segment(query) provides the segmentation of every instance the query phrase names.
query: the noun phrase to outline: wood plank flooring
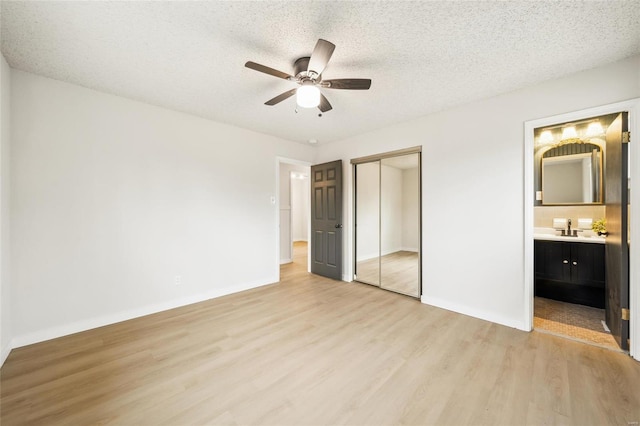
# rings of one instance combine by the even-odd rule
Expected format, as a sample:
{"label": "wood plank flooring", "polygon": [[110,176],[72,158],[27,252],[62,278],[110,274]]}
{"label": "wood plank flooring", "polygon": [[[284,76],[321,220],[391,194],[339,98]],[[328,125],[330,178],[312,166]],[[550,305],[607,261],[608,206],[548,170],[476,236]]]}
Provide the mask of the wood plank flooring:
{"label": "wood plank flooring", "polygon": [[375,424],[508,425],[542,424],[623,425],[640,421],[640,364],[626,355],[537,332],[527,333],[421,304],[416,300],[360,284],[349,284],[306,274],[303,260],[284,266],[280,283],[13,350],[0,371],[0,421],[1,425],[115,424],[170,425],[233,424],[293,425]]}
{"label": "wood plank flooring", "polygon": [[393,291],[416,297],[420,297],[419,264],[419,256],[417,252],[403,251],[398,251],[378,258],[369,259],[357,262],[357,271],[358,281],[374,285],[382,284],[380,287]]}

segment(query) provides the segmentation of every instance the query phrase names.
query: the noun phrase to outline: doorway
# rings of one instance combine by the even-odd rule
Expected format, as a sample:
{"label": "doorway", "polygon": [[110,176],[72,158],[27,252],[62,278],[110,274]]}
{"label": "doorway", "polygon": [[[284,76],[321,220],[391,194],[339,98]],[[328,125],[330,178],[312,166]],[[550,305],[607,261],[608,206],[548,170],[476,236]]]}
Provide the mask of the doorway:
{"label": "doorway", "polygon": [[283,265],[291,263],[303,264],[308,271],[308,246],[310,227],[309,223],[310,215],[309,207],[310,201],[309,188],[310,164],[287,159],[278,159],[278,184],[278,264]]}
{"label": "doorway", "polygon": [[420,189],[421,163],[420,147],[352,160],[354,180],[354,214],[355,218],[354,281],[379,287],[383,289],[419,298],[421,294],[420,254],[421,250],[421,193]]}
{"label": "doorway", "polygon": [[623,135],[627,132],[626,119],[636,120],[639,102],[635,100],[547,118],[525,123],[525,186],[525,295],[528,299],[526,323],[530,328],[614,349],[628,350],[636,329],[629,321],[630,306],[638,303],[633,295],[638,284],[634,277],[633,263],[628,262],[638,254],[629,251],[629,231],[632,227],[628,216],[631,175],[638,161],[626,156],[629,145],[623,142]]}

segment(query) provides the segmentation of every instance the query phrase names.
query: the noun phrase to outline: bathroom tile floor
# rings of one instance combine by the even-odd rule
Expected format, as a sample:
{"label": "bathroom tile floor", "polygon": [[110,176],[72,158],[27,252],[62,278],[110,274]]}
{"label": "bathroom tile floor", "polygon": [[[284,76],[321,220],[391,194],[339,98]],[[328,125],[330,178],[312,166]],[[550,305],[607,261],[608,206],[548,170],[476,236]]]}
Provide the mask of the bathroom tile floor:
{"label": "bathroom tile floor", "polygon": [[605,317],[605,310],[601,309],[537,297],[535,297],[534,306],[534,329],[539,331],[557,335],[592,344],[614,350],[620,351],[619,347],[610,333],[605,330],[602,323]]}

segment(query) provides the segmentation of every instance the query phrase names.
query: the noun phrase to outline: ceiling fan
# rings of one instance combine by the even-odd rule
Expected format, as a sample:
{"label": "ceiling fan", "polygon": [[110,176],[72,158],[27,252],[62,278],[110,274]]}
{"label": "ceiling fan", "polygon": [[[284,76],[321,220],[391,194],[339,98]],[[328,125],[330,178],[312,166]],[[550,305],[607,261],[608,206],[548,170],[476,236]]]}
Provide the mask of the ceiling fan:
{"label": "ceiling fan", "polygon": [[368,90],[371,85],[371,79],[339,79],[323,80],[322,75],[335,49],[335,45],[327,40],[319,39],[310,57],[301,57],[294,62],[294,76],[251,61],[246,62],[245,66],[251,69],[297,83],[299,87],[287,91],[267,101],[265,105],[273,106],[296,94],[297,105],[304,108],[319,108],[322,114],[333,108],[325,96],[320,92],[319,88],[357,90]]}

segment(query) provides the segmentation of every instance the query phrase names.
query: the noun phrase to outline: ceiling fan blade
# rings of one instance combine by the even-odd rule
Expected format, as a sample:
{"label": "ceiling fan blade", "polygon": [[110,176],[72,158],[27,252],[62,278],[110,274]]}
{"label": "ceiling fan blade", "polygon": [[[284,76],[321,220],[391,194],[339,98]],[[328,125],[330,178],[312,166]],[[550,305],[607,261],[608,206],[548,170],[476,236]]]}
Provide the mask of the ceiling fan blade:
{"label": "ceiling fan blade", "polygon": [[322,113],[324,113],[332,109],[332,107],[328,100],[327,99],[322,93],[320,96],[320,103],[318,107]]}
{"label": "ceiling fan blade", "polygon": [[250,61],[245,63],[245,67],[264,73],[280,78],[288,80],[294,77],[290,75],[281,71],[276,70],[272,68]]}
{"label": "ceiling fan blade", "polygon": [[371,79],[334,79],[332,80],[322,80],[322,87],[326,88],[335,89],[362,90],[368,90],[371,85]]}
{"label": "ceiling fan blade", "polygon": [[271,106],[275,105],[292,96],[296,93],[297,88],[294,88],[275,97],[266,102],[265,101],[265,105],[269,105]]}
{"label": "ceiling fan blade", "polygon": [[319,39],[313,51],[309,61],[307,71],[316,73],[318,75],[322,74],[328,63],[332,55],[335,48],[334,44],[323,39]]}

